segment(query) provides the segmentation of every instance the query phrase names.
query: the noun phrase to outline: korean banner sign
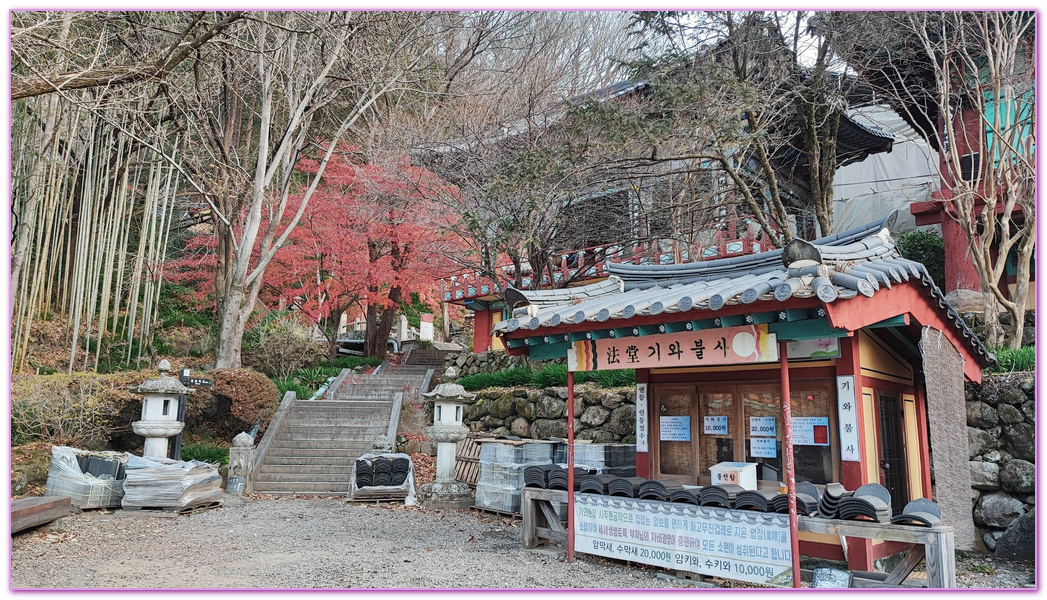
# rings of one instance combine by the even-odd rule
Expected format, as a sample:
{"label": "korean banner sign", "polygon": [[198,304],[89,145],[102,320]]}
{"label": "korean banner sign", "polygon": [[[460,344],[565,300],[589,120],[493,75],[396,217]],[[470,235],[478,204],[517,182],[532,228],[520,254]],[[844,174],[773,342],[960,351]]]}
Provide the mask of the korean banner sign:
{"label": "korean banner sign", "polygon": [[779,359],[776,335],[769,332],[766,325],[754,325],[634,337],[576,341],[568,351],[568,366],[570,371],[581,371],[719,365],[775,362]]}

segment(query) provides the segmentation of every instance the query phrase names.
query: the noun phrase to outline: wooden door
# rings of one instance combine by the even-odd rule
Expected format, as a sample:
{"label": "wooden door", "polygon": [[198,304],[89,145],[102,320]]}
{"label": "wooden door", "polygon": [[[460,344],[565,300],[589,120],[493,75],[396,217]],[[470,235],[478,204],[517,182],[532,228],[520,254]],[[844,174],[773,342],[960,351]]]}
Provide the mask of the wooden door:
{"label": "wooden door", "polygon": [[878,401],[881,482],[891,495],[893,514],[900,514],[909,498],[906,457],[902,413],[898,397],[880,395]]}
{"label": "wooden door", "polygon": [[653,426],[656,452],[653,462],[655,478],[665,478],[678,480],[684,483],[693,484],[697,482],[698,466],[696,447],[697,400],[693,387],[664,387],[660,386],[655,389]]}

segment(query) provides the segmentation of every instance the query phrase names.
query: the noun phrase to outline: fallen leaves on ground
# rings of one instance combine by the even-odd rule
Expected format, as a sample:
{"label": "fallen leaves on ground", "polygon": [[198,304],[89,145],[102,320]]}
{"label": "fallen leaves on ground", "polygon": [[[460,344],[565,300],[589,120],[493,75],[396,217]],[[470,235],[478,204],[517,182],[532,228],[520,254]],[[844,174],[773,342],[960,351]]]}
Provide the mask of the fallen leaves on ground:
{"label": "fallen leaves on ground", "polygon": [[410,454],[414,467],[414,475],[416,487],[426,483],[435,481],[436,469],[436,458],[423,453]]}

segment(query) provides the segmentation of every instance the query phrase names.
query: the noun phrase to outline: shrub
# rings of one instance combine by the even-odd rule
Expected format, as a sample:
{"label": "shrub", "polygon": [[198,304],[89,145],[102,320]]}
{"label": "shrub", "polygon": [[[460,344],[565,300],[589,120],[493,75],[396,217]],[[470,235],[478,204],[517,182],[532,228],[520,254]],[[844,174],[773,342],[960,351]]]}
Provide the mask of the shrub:
{"label": "shrub", "polygon": [[220,465],[227,465],[229,461],[229,448],[214,443],[202,442],[183,442],[180,453],[181,460],[186,461],[194,460],[202,462],[217,463]]}
{"label": "shrub", "polygon": [[140,372],[123,372],[114,374],[80,373],[39,376],[17,376],[12,379],[11,392],[12,440],[15,445],[35,441],[76,446],[104,446],[118,425],[116,416],[125,405],[134,404],[140,415],[141,398],[130,392],[129,388],[157,375],[155,371]]}
{"label": "shrub", "polygon": [[590,373],[590,380],[599,386],[605,388],[610,388],[623,387],[635,385],[635,370],[627,369],[623,370],[594,371]]}
{"label": "shrub", "polygon": [[375,367],[381,364],[382,359],[375,357],[346,356],[331,360],[324,363],[333,368],[344,369],[354,369],[361,365],[365,365]]}
{"label": "shrub", "polygon": [[273,382],[277,387],[281,400],[288,391],[294,391],[297,398],[310,398],[316,391],[316,389],[310,388],[295,381],[294,377],[289,377],[274,379]]}
{"label": "shrub", "polygon": [[987,369],[986,372],[1002,372],[1033,371],[1035,364],[1035,347],[1031,346],[1024,346],[1018,349],[1002,348],[993,349],[993,352],[997,359],[997,364]]}
{"label": "shrub", "polygon": [[210,401],[204,411],[203,418],[212,422],[221,439],[230,438],[241,431],[248,431],[257,423],[261,423],[263,431],[279,405],[280,395],[276,385],[265,375],[250,369],[219,369],[208,372],[207,376],[214,382],[209,389]]}
{"label": "shrub", "polygon": [[945,252],[942,238],[935,232],[915,230],[898,235],[897,246],[903,257],[923,264],[935,283],[940,286],[944,286],[945,279],[944,268],[944,258]]}
{"label": "shrub", "polygon": [[246,332],[243,339],[243,348],[246,362],[263,373],[272,377],[284,377],[298,369],[315,364],[323,357],[325,351],[313,340],[310,329],[298,323],[292,315],[274,312],[267,316],[257,325]]}
{"label": "shrub", "polygon": [[459,378],[456,382],[464,387],[468,391],[475,391],[490,387],[495,387],[494,378],[493,374],[483,373],[478,373],[473,375],[461,378]]}
{"label": "shrub", "polygon": [[557,364],[551,365],[547,365],[533,374],[532,381],[532,385],[539,387],[567,386],[567,365]]}

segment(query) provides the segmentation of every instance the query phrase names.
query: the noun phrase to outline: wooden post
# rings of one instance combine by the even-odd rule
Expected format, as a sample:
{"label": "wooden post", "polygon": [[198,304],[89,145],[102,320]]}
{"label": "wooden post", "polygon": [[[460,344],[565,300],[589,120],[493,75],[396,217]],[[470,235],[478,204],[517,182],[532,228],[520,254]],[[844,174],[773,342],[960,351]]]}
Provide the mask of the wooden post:
{"label": "wooden post", "polygon": [[791,422],[791,404],[787,348],[787,342],[781,340],[779,348],[781,371],[781,393],[783,413],[784,447],[783,447],[788,495],[791,554],[792,560],[793,588],[801,588],[798,534],[798,514],[796,504],[796,498],[794,462]]}
{"label": "wooden post", "polygon": [[567,386],[568,390],[567,407],[568,440],[567,455],[568,483],[567,494],[568,498],[567,531],[567,562],[574,561],[574,483],[574,428],[573,424],[574,400],[574,379],[573,372],[568,371],[567,378]]}

